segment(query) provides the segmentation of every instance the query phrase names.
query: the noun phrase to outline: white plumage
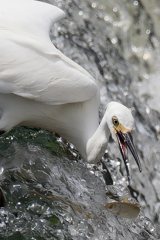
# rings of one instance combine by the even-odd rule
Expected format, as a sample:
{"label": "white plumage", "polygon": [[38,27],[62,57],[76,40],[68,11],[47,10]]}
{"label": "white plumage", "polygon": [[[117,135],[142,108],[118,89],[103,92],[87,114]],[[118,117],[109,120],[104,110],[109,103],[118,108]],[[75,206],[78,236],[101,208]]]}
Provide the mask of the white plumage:
{"label": "white plumage", "polygon": [[[113,102],[108,105],[106,112],[99,127],[99,89],[93,77],[85,70],[77,64],[62,54],[52,43],[49,36],[50,29],[53,24],[65,16],[64,12],[60,9],[54,6],[44,3],[31,0],[0,0],[0,108],[1,112],[0,129],[6,131],[17,125],[35,126],[54,131],[74,144],[86,161],[95,163],[100,160],[106,148],[110,130],[113,138],[118,144],[117,137],[118,132],[132,131],[133,125],[133,118],[129,110],[121,104]],[[118,128],[113,123],[114,115],[118,120],[119,126],[123,126],[123,128]]]}

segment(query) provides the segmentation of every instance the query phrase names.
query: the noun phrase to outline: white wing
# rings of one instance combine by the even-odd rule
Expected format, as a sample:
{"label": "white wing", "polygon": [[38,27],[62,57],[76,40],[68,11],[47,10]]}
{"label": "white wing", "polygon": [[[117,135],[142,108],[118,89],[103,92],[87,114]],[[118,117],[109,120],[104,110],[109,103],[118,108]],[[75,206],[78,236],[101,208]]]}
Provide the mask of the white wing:
{"label": "white wing", "polygon": [[57,7],[44,3],[31,0],[0,0],[0,93],[13,93],[20,96],[49,104],[60,104],[85,101],[92,97],[97,92],[97,86],[90,74],[78,65],[66,57],[54,47],[49,38],[50,27],[58,20],[65,16],[64,12]]}

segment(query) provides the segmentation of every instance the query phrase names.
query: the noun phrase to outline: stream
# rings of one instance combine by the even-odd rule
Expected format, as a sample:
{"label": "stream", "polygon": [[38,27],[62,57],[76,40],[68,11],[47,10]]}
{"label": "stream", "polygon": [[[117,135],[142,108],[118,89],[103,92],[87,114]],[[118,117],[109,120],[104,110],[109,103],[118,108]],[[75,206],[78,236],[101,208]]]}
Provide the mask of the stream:
{"label": "stream", "polygon": [[[54,45],[67,56],[85,68],[98,82],[100,89],[101,104],[100,109],[100,119],[103,116],[107,103],[111,101],[117,101],[130,108],[135,119],[135,128],[133,132],[133,140],[141,160],[142,172],[140,173],[132,156],[129,154],[132,179],[129,187],[128,183],[125,168],[118,148],[111,138],[102,161],[96,165],[86,163],[81,157],[73,145],[65,141],[60,137],[42,129],[22,127],[17,127],[0,137],[0,175],[1,185],[7,200],[7,206],[0,209],[0,239],[15,240],[46,240],[50,239],[69,240],[144,240],[160,239],[160,103],[160,56],[160,0],[138,0],[47,0],[45,2],[58,6],[66,12],[66,17],[52,26],[50,36]],[[104,205],[112,201],[124,201],[124,195],[132,203],[138,202],[140,206],[140,215],[134,220],[118,217],[105,209]]]}

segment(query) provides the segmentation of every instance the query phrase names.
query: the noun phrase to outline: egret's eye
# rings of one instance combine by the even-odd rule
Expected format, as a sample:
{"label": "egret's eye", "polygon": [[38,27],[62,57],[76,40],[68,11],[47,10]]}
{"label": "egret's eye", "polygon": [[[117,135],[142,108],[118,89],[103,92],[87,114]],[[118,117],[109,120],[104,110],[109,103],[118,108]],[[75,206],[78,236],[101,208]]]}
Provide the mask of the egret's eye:
{"label": "egret's eye", "polygon": [[113,207],[113,205],[111,203],[109,206],[109,209],[112,209]]}
{"label": "egret's eye", "polygon": [[119,124],[118,118],[114,116],[113,118],[112,116],[112,121],[114,125],[114,126],[118,126]]}

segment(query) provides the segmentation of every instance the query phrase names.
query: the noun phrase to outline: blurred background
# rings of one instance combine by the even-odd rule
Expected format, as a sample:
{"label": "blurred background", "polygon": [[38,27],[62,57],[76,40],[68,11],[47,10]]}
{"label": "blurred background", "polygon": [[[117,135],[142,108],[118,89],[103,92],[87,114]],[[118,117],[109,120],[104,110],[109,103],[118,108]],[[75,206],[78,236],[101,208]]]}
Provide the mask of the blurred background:
{"label": "blurred background", "polygon": [[[82,66],[95,78],[99,85],[101,95],[100,118],[102,117],[107,103],[113,100],[122,103],[132,110],[135,121],[135,129],[133,133],[133,139],[141,160],[142,172],[140,173],[131,155],[129,155],[132,178],[131,185],[128,186],[126,174],[119,150],[111,138],[103,160],[103,164],[94,165],[86,164],[72,144],[66,142],[61,138],[41,129],[18,127],[0,137],[0,175],[1,185],[7,200],[7,208],[0,208],[0,239],[67,239],[80,240],[91,239],[95,240],[112,239],[120,240],[129,239],[160,239],[160,92],[160,41],[160,0],[141,0],[137,1],[129,0],[46,0],[45,2],[58,6],[66,12],[66,18],[58,22],[52,27],[50,36],[53,44],[67,56]],[[118,201],[124,201],[124,195],[133,203],[139,202],[141,211],[137,219],[131,220],[119,218],[105,210],[104,204],[113,200]]]}

